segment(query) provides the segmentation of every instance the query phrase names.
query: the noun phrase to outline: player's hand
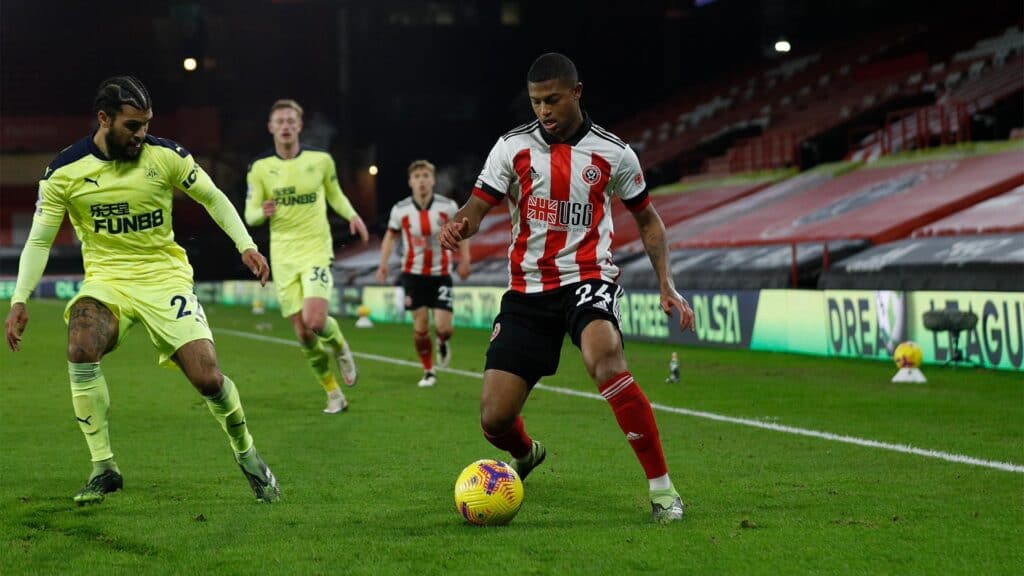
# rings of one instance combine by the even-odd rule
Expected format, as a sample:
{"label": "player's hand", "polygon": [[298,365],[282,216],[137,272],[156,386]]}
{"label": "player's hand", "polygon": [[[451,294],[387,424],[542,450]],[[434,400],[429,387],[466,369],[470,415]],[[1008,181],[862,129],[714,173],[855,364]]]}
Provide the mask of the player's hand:
{"label": "player's hand", "polygon": [[388,269],[384,264],[378,267],[375,275],[377,282],[382,284],[386,282],[388,275]]}
{"label": "player's hand", "polygon": [[10,349],[16,352],[20,350],[20,341],[29,319],[26,308],[24,303],[16,303],[11,307],[5,323],[5,329],[7,342]]}
{"label": "player's hand", "polygon": [[686,300],[672,287],[663,287],[661,291],[660,304],[662,309],[667,316],[671,317],[674,309],[678,309],[680,314],[679,325],[681,331],[689,330],[694,331],[695,327],[694,322],[694,312]]}
{"label": "player's hand", "polygon": [[350,233],[359,235],[363,243],[368,243],[369,236],[368,231],[362,219],[357,214],[350,222]]}
{"label": "player's hand", "polygon": [[463,235],[469,227],[469,222],[468,217],[463,217],[462,221],[449,221],[443,226],[439,235],[439,241],[442,247],[449,250],[456,251],[459,249],[459,242],[464,239]]}
{"label": "player's hand", "polygon": [[276,200],[265,200],[262,204],[263,213],[265,217],[269,218],[273,216],[276,212]]}
{"label": "player's hand", "polygon": [[461,259],[458,264],[457,268],[457,272],[461,280],[466,280],[470,275],[471,268],[470,266],[470,262],[466,259]]}
{"label": "player's hand", "polygon": [[261,286],[265,286],[269,277],[270,271],[268,263],[265,257],[256,250],[249,248],[242,255],[242,261],[260,281]]}

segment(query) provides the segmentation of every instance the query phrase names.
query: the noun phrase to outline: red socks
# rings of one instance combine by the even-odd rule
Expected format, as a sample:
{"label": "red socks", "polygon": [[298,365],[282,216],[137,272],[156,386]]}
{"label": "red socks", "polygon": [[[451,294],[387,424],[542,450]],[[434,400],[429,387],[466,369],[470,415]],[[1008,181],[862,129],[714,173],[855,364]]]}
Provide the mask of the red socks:
{"label": "red socks", "polygon": [[414,332],[414,342],[416,351],[426,372],[432,370],[432,344],[428,332]]}
{"label": "red socks", "polygon": [[599,387],[600,394],[609,402],[619,425],[633,449],[643,468],[648,479],[660,477],[668,473],[657,427],[649,401],[629,372],[625,371],[614,376]]}
{"label": "red socks", "polygon": [[532,440],[525,431],[524,423],[521,416],[517,416],[515,423],[510,429],[502,433],[496,435],[492,435],[484,431],[484,436],[491,444],[500,449],[508,452],[515,458],[521,458],[526,456],[532,450]]}

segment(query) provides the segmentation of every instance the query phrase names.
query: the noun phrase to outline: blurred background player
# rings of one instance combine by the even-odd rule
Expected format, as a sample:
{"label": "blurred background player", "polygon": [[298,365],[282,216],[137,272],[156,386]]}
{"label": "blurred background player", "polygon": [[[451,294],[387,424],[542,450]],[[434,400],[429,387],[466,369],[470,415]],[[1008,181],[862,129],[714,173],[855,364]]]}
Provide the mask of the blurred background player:
{"label": "blurred background player", "polygon": [[[403,241],[403,255],[401,282],[405,296],[405,308],[412,311],[415,348],[424,369],[424,376],[417,384],[421,387],[432,387],[437,381],[433,370],[428,309],[432,309],[437,343],[437,364],[442,367],[449,365],[451,354],[450,339],[453,333],[452,322],[453,299],[450,252],[439,245],[438,235],[443,225],[453,218],[458,208],[457,204],[449,198],[434,194],[435,178],[435,166],[427,160],[416,160],[408,167],[408,183],[413,195],[396,202],[390,213],[388,227],[382,244],[380,264],[376,273],[376,280],[382,284],[388,279],[388,262],[393,249],[395,236],[401,233]],[[461,279],[466,280],[470,274],[470,248],[468,240],[462,240],[458,247],[460,254],[457,271]]]}
{"label": "blurred background player", "polygon": [[441,232],[441,245],[450,248],[476,232],[484,215],[507,196],[513,225],[509,259],[510,289],[504,294],[488,348],[481,402],[481,423],[486,439],[515,458],[512,464],[522,478],[545,459],[546,449],[527,435],[520,412],[530,392],[540,377],[556,373],[565,332],[580,349],[586,369],[608,403],[648,477],[653,520],[661,523],[682,520],[683,504],[671,482],[651,405],[627,368],[619,324],[619,303],[624,290],[614,282],[619,273],[610,252],[612,230],[611,199],[615,193],[635,217],[645,249],[659,280],[660,305],[667,316],[678,309],[681,329],[693,328],[693,311],[678,293],[667,269],[664,225],[649,200],[637,155],[620,139],[592,122],[579,107],[582,89],[574,63],[562,54],[548,53],[535,60],[528,73],[528,93],[536,119],[503,135],[492,148],[470,198]]}
{"label": "blurred background player", "polygon": [[350,233],[359,235],[364,243],[368,241],[367,228],[339,186],[334,160],[327,152],[301,145],[298,139],[303,127],[303,109],[295,100],[281,99],[272,104],[267,130],[273,135],[274,147],[257,157],[250,165],[247,178],[248,187],[245,218],[249,225],[257,226],[270,219],[270,259],[282,315],[290,320],[307,361],[328,397],[324,413],[332,414],[344,411],[349,405],[330,368],[330,352],[337,360],[339,371],[348,387],[356,384],[358,372],[349,347],[336,320],[327,314],[334,283],[332,271],[333,244],[326,208],[327,204],[349,222]]}
{"label": "blurred background player", "polygon": [[143,324],[158,352],[161,365],[178,366],[205,399],[209,409],[227,433],[236,459],[259,501],[272,502],[280,498],[276,479],[255,450],[236,387],[219,369],[211,332],[193,289],[193,272],[184,250],[174,241],[171,212],[175,187],[203,205],[220,228],[233,240],[245,266],[265,284],[270,270],[231,203],[183,146],[146,134],[153,114],[149,93],[139,80],[128,75],[103,80],[93,103],[99,129],[65,149],[48,166],[39,185],[39,198],[30,234],[20,258],[17,282],[5,328],[8,345],[16,352],[28,319],[26,301],[43,274],[54,239],[67,212],[82,245],[85,279],[77,295],[67,305],[64,316],[68,324],[68,366],[75,415],[91,452],[93,471],[85,487],[73,497],[79,505],[102,501],[105,495],[123,488],[123,479],[112,453],[108,430],[109,391],[99,362],[106,354],[115,350],[135,323]]}

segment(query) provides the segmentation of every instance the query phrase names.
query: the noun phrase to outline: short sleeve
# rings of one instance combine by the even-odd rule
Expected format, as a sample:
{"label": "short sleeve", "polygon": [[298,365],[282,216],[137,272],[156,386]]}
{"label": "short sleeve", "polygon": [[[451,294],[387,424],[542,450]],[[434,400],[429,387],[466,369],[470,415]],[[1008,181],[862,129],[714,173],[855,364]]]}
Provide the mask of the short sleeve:
{"label": "short sleeve", "polygon": [[398,214],[397,205],[391,208],[388,224],[388,229],[396,232],[400,231],[401,227],[399,218]]}
{"label": "short sleeve", "polygon": [[473,194],[479,197],[490,204],[496,205],[503,199],[513,180],[514,172],[507,148],[507,142],[500,137],[491,150],[474,187]]}
{"label": "short sleeve", "polygon": [[620,198],[630,211],[637,212],[644,209],[650,202],[642,169],[638,157],[628,145],[623,151],[620,161],[612,174],[611,185],[616,195]]}

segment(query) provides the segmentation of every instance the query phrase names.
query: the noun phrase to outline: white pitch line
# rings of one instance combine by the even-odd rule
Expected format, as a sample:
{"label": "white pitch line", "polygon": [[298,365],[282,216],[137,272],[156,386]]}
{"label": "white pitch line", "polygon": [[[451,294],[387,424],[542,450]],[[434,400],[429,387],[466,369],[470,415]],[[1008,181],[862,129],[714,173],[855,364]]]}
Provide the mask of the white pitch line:
{"label": "white pitch line", "polygon": [[[969,456],[927,449],[901,444],[895,444],[760,421],[652,403],[651,407],[655,410],[774,431],[902,453],[927,457],[955,463],[985,467],[1009,472],[1024,473],[1024,465],[1005,462],[986,460]],[[256,340],[287,345],[298,346],[297,341],[228,329],[220,329],[216,331]],[[605,401],[600,394],[553,386],[538,383],[535,388],[567,395]],[[417,368],[421,367],[421,363],[367,353],[353,352],[354,356],[380,362]],[[447,368],[436,368],[436,370],[473,378],[482,379],[483,375],[477,372]]]}

